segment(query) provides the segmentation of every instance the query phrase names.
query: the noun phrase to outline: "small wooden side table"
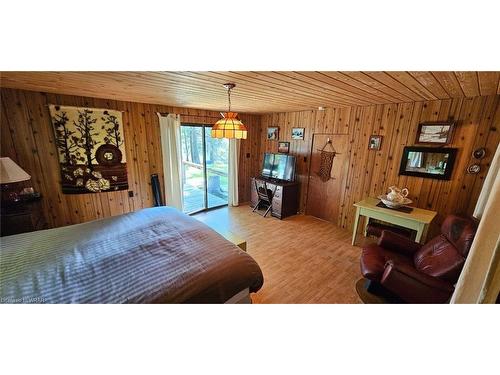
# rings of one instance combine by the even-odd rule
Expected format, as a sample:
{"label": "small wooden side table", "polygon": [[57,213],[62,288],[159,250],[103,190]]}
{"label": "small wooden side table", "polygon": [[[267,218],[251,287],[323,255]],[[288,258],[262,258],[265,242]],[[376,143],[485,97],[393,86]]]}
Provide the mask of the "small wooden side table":
{"label": "small wooden side table", "polygon": [[378,207],[377,204],[381,201],[370,197],[354,204],[356,208],[356,213],[353,230],[352,245],[356,244],[355,243],[359,220],[359,216],[365,216],[366,219],[364,235],[366,236],[366,225],[368,222],[369,218],[380,220],[414,230],[416,231],[416,242],[423,243],[425,240],[429,225],[437,214],[437,212],[413,207],[412,212],[408,213],[403,212],[387,208]]}

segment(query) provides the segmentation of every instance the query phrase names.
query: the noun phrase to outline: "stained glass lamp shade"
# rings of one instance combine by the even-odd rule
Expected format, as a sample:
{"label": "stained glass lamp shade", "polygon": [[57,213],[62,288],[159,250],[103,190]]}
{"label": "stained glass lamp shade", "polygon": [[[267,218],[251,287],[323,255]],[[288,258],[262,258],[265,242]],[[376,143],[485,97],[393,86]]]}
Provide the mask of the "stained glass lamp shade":
{"label": "stained glass lamp shade", "polygon": [[228,91],[228,99],[229,107],[228,112],[221,113],[224,118],[219,120],[212,126],[211,135],[212,138],[245,139],[247,138],[247,130],[245,126],[241,121],[237,119],[237,113],[231,111],[231,99],[230,94],[231,90],[236,86],[232,83],[228,83],[223,85]]}
{"label": "stained glass lamp shade", "polygon": [[245,126],[241,121],[237,119],[237,113],[233,112],[226,112],[222,113],[223,119],[218,120],[213,126],[211,130],[211,134],[212,138],[222,138],[247,139],[247,130]]}

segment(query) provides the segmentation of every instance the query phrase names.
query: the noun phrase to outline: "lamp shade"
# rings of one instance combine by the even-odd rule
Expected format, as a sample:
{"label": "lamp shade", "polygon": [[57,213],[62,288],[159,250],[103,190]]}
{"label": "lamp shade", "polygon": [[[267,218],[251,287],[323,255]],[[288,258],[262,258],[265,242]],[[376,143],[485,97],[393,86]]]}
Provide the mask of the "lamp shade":
{"label": "lamp shade", "polygon": [[247,138],[247,130],[245,126],[241,121],[237,119],[237,113],[233,112],[226,112],[222,113],[223,119],[218,120],[212,127],[211,132],[211,137],[214,138],[245,139]]}
{"label": "lamp shade", "polygon": [[7,157],[0,157],[0,184],[6,184],[19,182],[28,180],[32,177],[27,173],[13,161]]}

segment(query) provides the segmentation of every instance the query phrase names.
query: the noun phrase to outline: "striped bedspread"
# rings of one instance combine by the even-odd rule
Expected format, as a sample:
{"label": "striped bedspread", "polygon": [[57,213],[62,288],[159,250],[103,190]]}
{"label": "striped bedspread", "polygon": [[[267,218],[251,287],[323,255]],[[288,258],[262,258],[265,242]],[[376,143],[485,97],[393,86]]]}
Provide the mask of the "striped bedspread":
{"label": "striped bedspread", "polygon": [[0,297],[2,303],[183,303],[223,302],[247,287],[252,292],[259,290],[263,282],[262,272],[256,262],[247,254],[202,223],[169,207],[150,208],[119,216],[76,225],[1,238],[0,261]]}

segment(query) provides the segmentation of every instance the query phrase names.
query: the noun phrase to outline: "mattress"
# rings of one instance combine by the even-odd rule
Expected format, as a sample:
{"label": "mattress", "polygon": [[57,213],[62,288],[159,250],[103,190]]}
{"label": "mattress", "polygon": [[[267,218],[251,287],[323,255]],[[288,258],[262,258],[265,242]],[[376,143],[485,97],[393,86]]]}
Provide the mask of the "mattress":
{"label": "mattress", "polygon": [[0,298],[2,303],[222,303],[247,287],[251,293],[258,291],[263,283],[263,276],[260,268],[253,258],[204,224],[170,207],[155,207],[105,219],[64,227],[0,238]]}

